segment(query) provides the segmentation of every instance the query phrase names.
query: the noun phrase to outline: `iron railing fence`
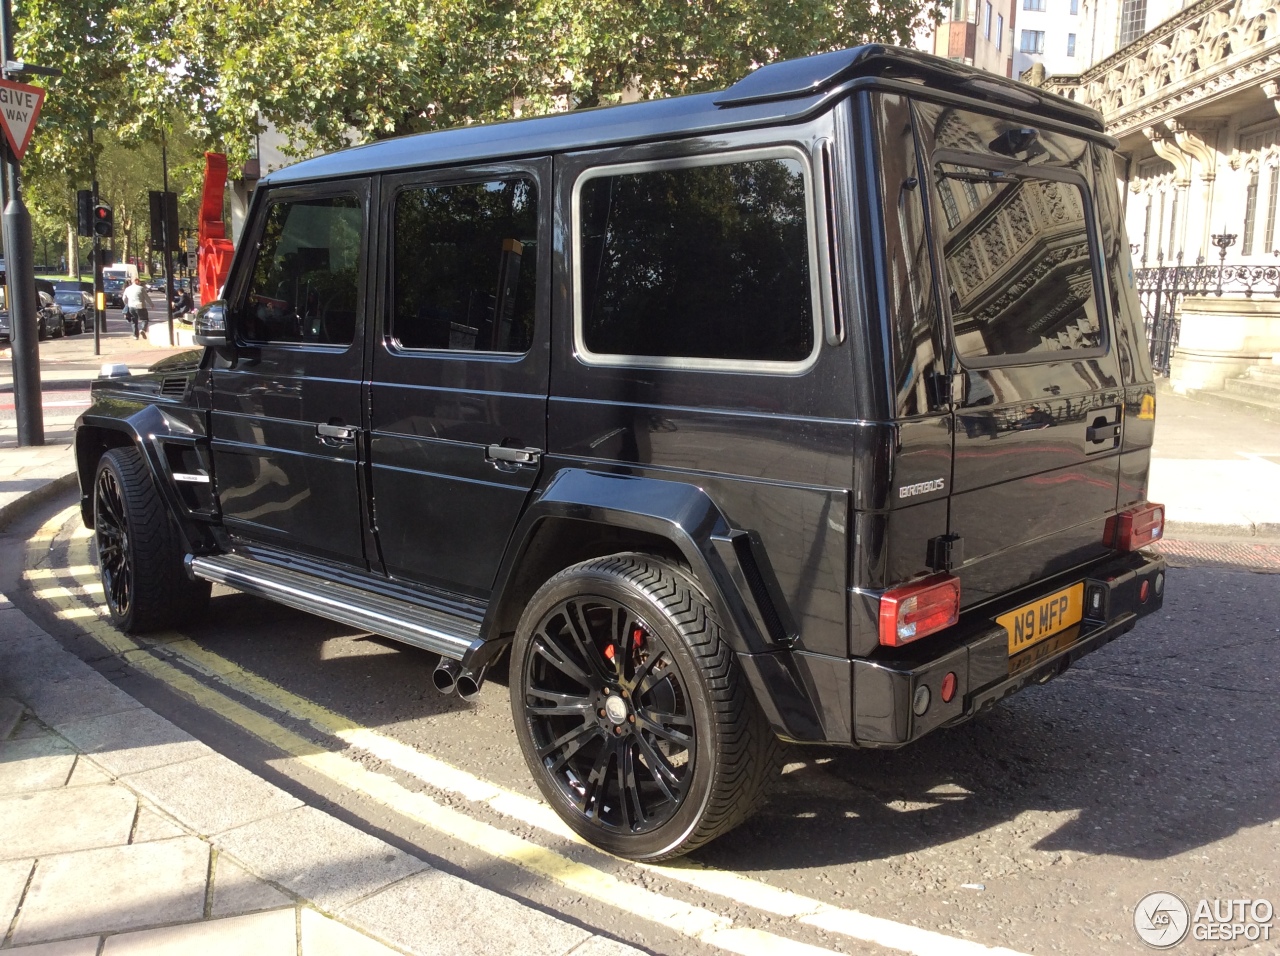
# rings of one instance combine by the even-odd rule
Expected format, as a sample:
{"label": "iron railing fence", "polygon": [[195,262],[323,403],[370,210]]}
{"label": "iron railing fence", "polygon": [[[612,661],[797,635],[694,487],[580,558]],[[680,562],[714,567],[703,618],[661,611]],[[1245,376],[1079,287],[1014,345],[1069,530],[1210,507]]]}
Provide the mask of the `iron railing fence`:
{"label": "iron railing fence", "polygon": [[1226,264],[1224,260],[1215,265],[1200,261],[1193,265],[1184,265],[1180,253],[1173,265],[1160,264],[1135,270],[1136,287],[1142,304],[1144,324],[1153,368],[1157,374],[1168,375],[1173,351],[1177,344],[1180,330],[1182,300],[1187,296],[1240,296],[1251,298],[1256,294],[1280,297],[1280,265]]}

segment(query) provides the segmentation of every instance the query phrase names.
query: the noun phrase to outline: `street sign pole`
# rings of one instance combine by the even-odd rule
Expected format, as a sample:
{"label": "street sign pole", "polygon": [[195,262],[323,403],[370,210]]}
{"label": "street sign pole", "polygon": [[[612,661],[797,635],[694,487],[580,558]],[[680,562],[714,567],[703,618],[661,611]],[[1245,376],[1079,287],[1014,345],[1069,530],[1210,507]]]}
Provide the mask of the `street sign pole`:
{"label": "street sign pole", "polygon": [[[12,346],[12,368],[18,444],[22,446],[37,446],[45,444],[37,321],[38,298],[35,287],[30,215],[22,198],[18,155],[6,144],[3,152],[5,171],[6,201],[2,217]],[[0,0],[0,53],[3,57],[5,80],[9,79],[7,68],[13,56],[13,26],[10,0]]]}

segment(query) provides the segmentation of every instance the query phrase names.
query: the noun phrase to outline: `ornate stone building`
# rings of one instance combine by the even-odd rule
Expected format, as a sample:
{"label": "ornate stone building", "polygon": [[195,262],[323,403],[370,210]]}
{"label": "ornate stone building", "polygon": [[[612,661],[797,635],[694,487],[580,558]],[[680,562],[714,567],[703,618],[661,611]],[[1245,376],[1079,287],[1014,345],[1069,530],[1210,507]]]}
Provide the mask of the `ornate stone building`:
{"label": "ornate stone building", "polygon": [[1174,316],[1172,378],[1178,387],[1221,387],[1225,378],[1280,352],[1280,216],[1280,7],[1275,0],[1201,0],[1174,12],[1142,33],[1152,18],[1144,0],[1092,0],[1094,7],[1086,11],[1093,48],[1108,55],[1077,76],[1053,76],[1043,81],[1043,86],[1101,110],[1108,131],[1119,140],[1122,161],[1116,173],[1125,197],[1127,228],[1136,266],[1206,265],[1178,276],[1195,278],[1186,295],[1160,302],[1160,313],[1148,300],[1149,316]]}

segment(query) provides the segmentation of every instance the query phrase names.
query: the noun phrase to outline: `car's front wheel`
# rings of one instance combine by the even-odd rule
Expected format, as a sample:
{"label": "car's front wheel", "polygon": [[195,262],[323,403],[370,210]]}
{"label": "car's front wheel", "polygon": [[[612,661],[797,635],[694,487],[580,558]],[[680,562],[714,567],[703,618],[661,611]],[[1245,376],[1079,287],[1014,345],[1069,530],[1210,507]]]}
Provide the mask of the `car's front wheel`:
{"label": "car's front wheel", "polygon": [[583,562],[554,576],[534,595],[521,618],[512,647],[510,691],[519,744],[541,790],[558,814],[584,839],[620,857],[652,861],[684,854],[732,829],[754,811],[771,776],[777,742],[750,693],[713,609],[685,572],[649,555],[621,554]]}
{"label": "car's front wheel", "polygon": [[113,622],[125,632],[137,633],[173,625],[199,615],[207,605],[210,594],[209,582],[188,580],[182,566],[183,555],[181,545],[141,454],[136,449],[123,447],[106,451],[99,463],[94,484],[94,526],[99,568],[107,606]]}

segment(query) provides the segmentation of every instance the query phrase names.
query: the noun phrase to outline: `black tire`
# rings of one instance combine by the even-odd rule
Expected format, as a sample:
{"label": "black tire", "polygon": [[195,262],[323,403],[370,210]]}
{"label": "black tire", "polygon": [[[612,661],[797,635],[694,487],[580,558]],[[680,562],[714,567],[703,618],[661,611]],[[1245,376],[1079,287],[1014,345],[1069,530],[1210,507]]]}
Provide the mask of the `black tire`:
{"label": "black tire", "polygon": [[45,320],[42,318],[38,318],[37,329],[37,337],[38,341],[45,341],[49,338],[49,334]]}
{"label": "black tire", "polygon": [[587,841],[615,855],[652,862],[684,854],[726,833],[754,813],[773,774],[778,742],[752,697],[713,609],[686,573],[650,555],[620,554],[586,561],[558,573],[537,591],[522,614],[511,649],[510,695],[520,747],[540,789],[563,820]]}
{"label": "black tire", "polygon": [[126,633],[138,633],[176,625],[199,616],[207,608],[211,586],[207,581],[191,582],[182,566],[184,556],[180,541],[141,454],[135,449],[125,447],[108,450],[99,462],[94,484],[95,542],[106,604],[113,622]]}

